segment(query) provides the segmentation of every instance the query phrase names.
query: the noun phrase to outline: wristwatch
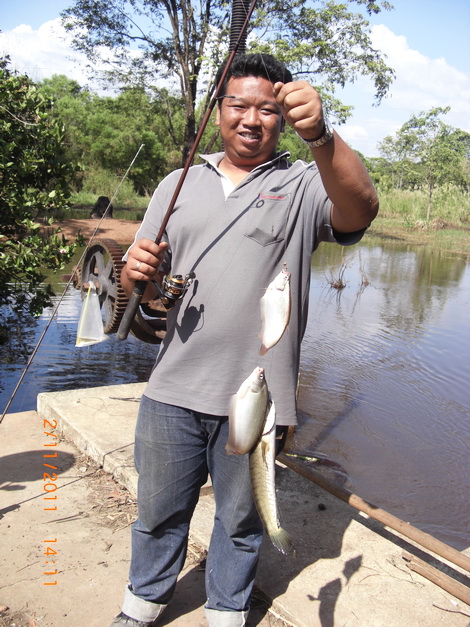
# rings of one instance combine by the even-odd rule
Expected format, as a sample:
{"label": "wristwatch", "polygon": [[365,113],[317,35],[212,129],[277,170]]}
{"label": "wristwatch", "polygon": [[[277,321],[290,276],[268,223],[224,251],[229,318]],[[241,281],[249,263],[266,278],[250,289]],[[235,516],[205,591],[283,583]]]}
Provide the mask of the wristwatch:
{"label": "wristwatch", "polygon": [[329,120],[325,116],[324,121],[324,129],[322,134],[317,139],[309,141],[301,138],[310,148],[314,148],[319,147],[325,144],[330,141],[333,137],[333,128]]}

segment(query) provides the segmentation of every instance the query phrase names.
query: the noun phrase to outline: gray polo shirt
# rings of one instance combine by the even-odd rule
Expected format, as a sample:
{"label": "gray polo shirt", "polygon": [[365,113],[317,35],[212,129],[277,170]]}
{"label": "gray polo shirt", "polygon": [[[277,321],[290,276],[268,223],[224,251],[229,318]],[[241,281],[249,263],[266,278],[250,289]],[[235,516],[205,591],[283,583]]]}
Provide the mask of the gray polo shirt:
{"label": "gray polo shirt", "polygon": [[[300,347],[307,319],[311,260],[311,255],[321,241],[336,241],[330,222],[331,203],[324,189],[317,166],[300,161],[290,163],[288,152],[255,169],[226,196],[222,182],[224,175],[216,168],[223,154],[203,156],[207,163],[190,168],[167,227],[165,239],[169,242],[170,250],[166,263],[172,274],[196,273],[195,280],[183,299],[168,314],[168,329],[144,394],[151,399],[214,415],[227,416],[231,396],[256,366],[264,367],[268,386],[276,406],[276,420],[279,425],[296,424],[296,390],[298,375]],[[263,356],[259,356],[260,310],[259,303],[265,289],[282,268],[284,262],[291,273],[291,315],[289,325],[280,342]],[[155,238],[182,171],[175,171],[161,182],[154,194],[136,238]],[[361,232],[342,238],[342,244],[354,244],[363,236]]]}

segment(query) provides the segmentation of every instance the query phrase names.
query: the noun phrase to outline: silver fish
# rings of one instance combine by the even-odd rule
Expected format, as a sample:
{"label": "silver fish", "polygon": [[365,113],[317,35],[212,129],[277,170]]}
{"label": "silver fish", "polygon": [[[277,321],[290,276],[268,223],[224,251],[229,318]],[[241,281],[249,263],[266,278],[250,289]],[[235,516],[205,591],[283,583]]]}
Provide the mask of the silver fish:
{"label": "silver fish", "polygon": [[268,350],[278,343],[285,331],[289,322],[291,305],[290,292],[290,274],[287,270],[286,263],[283,268],[270,284],[260,302],[261,314],[261,331],[260,336],[261,342],[260,355],[264,355]]}
{"label": "silver fish", "polygon": [[265,377],[264,368],[256,367],[250,375],[241,385],[236,394],[232,397],[229,412],[229,434],[226,446],[227,454],[246,454],[255,446],[261,436],[268,408],[269,393]]}
{"label": "silver fish", "polygon": [[249,458],[250,474],[254,498],[258,512],[266,532],[275,547],[284,554],[290,553],[293,548],[293,543],[288,533],[280,526],[279,521],[275,488],[275,451],[276,445],[275,438],[276,432],[274,403],[271,404],[265,423],[263,434],[258,444],[250,453]]}

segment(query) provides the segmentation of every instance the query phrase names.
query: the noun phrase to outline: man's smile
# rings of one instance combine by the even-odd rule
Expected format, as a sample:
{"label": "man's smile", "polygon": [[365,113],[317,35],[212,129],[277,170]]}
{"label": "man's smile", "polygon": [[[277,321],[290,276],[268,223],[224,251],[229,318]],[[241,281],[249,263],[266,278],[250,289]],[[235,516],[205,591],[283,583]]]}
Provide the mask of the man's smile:
{"label": "man's smile", "polygon": [[247,168],[252,168],[269,160],[274,156],[282,124],[282,113],[276,102],[272,83],[266,79],[251,76],[240,78],[231,78],[227,87],[228,92],[220,103],[217,112],[216,124],[220,126],[225,152],[225,162],[229,162],[236,167]]}
{"label": "man's smile", "polygon": [[247,140],[250,141],[257,141],[261,139],[261,133],[252,132],[246,131],[242,131],[238,133],[242,138]]}

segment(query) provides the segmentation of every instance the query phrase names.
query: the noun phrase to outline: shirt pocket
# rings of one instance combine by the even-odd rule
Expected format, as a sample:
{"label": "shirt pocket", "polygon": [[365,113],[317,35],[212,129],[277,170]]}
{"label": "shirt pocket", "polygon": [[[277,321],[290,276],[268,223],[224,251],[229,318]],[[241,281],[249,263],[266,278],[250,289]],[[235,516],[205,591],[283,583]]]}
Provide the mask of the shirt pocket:
{"label": "shirt pocket", "polygon": [[290,204],[290,194],[281,195],[267,192],[268,193],[260,193],[248,214],[248,221],[245,230],[244,235],[249,238],[264,246],[270,245],[284,240],[286,232],[288,216]]}

